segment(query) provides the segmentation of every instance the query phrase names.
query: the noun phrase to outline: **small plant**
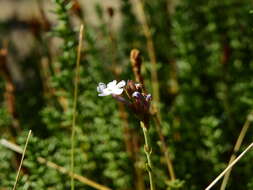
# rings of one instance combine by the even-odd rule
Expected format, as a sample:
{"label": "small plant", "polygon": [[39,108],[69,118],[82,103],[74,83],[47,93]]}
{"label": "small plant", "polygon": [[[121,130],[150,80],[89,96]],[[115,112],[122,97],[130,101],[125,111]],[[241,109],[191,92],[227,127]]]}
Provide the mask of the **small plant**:
{"label": "small plant", "polygon": [[[155,189],[153,180],[152,165],[151,157],[152,149],[150,145],[149,137],[148,132],[150,116],[150,105],[152,97],[151,94],[149,94],[145,93],[142,85],[138,83],[135,83],[131,80],[127,81],[127,84],[124,80],[120,81],[117,85],[117,80],[113,80],[113,81],[107,84],[107,85],[103,83],[99,83],[98,88],[97,86],[98,95],[101,96],[105,96],[112,95],[112,97],[119,101],[123,103],[131,109],[140,122],[140,125],[143,131],[145,143],[144,147],[144,151],[146,155],[147,160],[147,164],[146,165],[149,176],[150,185],[150,189],[153,190]],[[125,92],[124,94],[122,93]]]}

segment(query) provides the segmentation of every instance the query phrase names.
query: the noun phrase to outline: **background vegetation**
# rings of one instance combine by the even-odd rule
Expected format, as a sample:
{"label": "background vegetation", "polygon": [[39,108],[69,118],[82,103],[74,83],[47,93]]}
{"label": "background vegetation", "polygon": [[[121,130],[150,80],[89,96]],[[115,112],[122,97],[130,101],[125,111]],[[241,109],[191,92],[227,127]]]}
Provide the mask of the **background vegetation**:
{"label": "background vegetation", "polygon": [[[70,189],[70,177],[55,168],[50,167],[37,160],[41,157],[69,170],[70,166],[71,131],[75,69],[79,29],[80,24],[84,24],[84,36],[80,69],[80,73],[75,142],[75,173],[83,176],[112,189],[127,190],[134,189],[143,190],[148,188],[148,178],[145,168],[145,158],[142,133],[137,120],[128,108],[109,97],[99,98],[95,89],[99,82],[109,82],[114,79],[121,80],[135,79],[129,59],[131,49],[138,48],[142,54],[142,72],[147,90],[153,94],[155,101],[159,105],[162,122],[162,133],[173,164],[176,180],[171,178],[167,168],[159,132],[152,120],[150,130],[152,147],[153,172],[157,189],[184,189],[189,190],[204,189],[227,165],[234,148],[237,139],[243,126],[249,126],[252,119],[250,114],[253,106],[253,60],[252,17],[251,12],[253,0],[190,0],[160,0],[154,1],[142,0],[117,0],[112,6],[99,1],[93,5],[76,0],[55,0],[50,3],[41,1],[23,0],[27,7],[31,4],[36,5],[37,15],[30,17],[23,17],[16,14],[0,19],[0,130],[2,138],[24,147],[29,128],[33,131],[28,147],[17,189],[52,189],[57,190]],[[244,189],[253,189],[252,150],[234,168],[228,182],[227,189],[235,190]],[[10,189],[14,183],[20,155],[0,145],[0,190]],[[249,127],[240,147],[239,152],[252,142],[252,128]],[[75,180],[76,189],[94,189],[85,183]],[[155,72],[158,76],[158,92],[155,83]],[[92,15],[88,17],[87,6]],[[220,183],[214,188],[219,189]]]}

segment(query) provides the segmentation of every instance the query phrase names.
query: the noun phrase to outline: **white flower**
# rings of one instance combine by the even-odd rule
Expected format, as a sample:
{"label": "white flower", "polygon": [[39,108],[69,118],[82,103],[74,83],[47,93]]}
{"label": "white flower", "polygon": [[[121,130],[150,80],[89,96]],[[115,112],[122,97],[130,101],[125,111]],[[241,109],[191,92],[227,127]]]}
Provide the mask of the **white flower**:
{"label": "white flower", "polygon": [[99,93],[98,96],[103,96],[114,95],[118,95],[122,94],[123,90],[124,90],[123,88],[126,84],[126,82],[124,80],[120,81],[117,85],[117,81],[115,80],[113,80],[113,81],[107,84],[107,85],[103,83],[100,82],[98,86],[97,87],[97,92]]}

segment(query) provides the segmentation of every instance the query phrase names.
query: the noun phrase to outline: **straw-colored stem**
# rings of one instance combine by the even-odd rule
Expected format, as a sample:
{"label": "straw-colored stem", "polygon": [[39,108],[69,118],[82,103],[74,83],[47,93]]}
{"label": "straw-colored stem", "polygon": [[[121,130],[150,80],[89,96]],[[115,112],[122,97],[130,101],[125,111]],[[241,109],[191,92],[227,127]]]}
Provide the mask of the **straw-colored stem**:
{"label": "straw-colored stem", "polygon": [[[79,43],[77,53],[76,71],[75,77],[74,88],[74,92],[73,109],[73,115],[72,124],[71,141],[71,173],[74,173],[74,146],[75,134],[76,116],[77,99],[78,91],[78,85],[80,78],[80,62],[82,45],[83,33],[83,26],[82,24],[80,28],[79,39]],[[74,182],[74,178],[72,174],[71,179],[71,190],[73,190],[75,189]]]}
{"label": "straw-colored stem", "polygon": [[[103,185],[99,184],[96,182],[83,176],[79,175],[75,173],[72,173],[65,168],[56,164],[56,163],[49,161],[42,157],[38,157],[37,160],[40,164],[44,164],[48,167],[55,169],[61,173],[63,174],[67,174],[68,176],[72,177],[82,183],[99,190],[111,190],[110,188]],[[0,144],[9,149],[17,153],[22,154],[23,152],[22,148],[19,146],[13,143],[8,141],[5,139],[1,139],[0,142]]]}
{"label": "straw-colored stem", "polygon": [[150,189],[151,190],[155,190],[153,178],[152,168],[152,164],[151,157],[152,149],[150,145],[148,130],[148,126],[143,122],[141,122],[141,127],[143,131],[145,143],[144,147],[144,151],[146,155],[147,161],[147,170],[149,175]]}
{"label": "straw-colored stem", "polygon": [[136,6],[139,14],[140,14],[140,19],[142,23],[142,25],[143,31],[147,41],[147,49],[150,61],[151,61],[151,75],[153,92],[154,106],[154,111],[157,112],[159,118],[161,118],[159,108],[160,97],[159,88],[159,84],[157,70],[157,62],[154,44],[151,30],[148,24],[147,18],[144,9],[144,4],[143,0],[137,0]]}
{"label": "straw-colored stem", "polygon": [[24,149],[23,150],[21,159],[20,163],[16,177],[14,185],[12,190],[15,190],[17,185],[18,180],[20,175],[20,173],[22,166],[26,151],[27,147],[31,134],[32,131],[30,130],[27,137]]}
{"label": "straw-colored stem", "polygon": [[154,117],[156,129],[158,133],[161,144],[161,148],[165,158],[169,174],[170,174],[170,177],[172,181],[176,179],[176,178],[173,166],[172,161],[170,157],[168,147],[166,145],[165,139],[162,133],[161,124],[161,123],[158,117],[157,116],[156,114]]}
{"label": "straw-colored stem", "polygon": [[220,175],[215,178],[215,180],[204,190],[209,190],[223,177],[236,163],[250,150],[253,146],[253,142],[237,157],[224,171],[223,169],[223,171]]}
{"label": "straw-colored stem", "polygon": [[[228,165],[229,165],[235,160],[237,152],[238,152],[241,146],[243,140],[249,127],[251,122],[251,118],[253,113],[250,113],[247,118],[245,122],[237,139],[235,146],[234,145],[233,153],[230,158]],[[223,179],[220,189],[221,190],[225,190],[226,186],[228,182],[229,176],[230,178],[231,168],[226,174]]]}
{"label": "straw-colored stem", "polygon": [[69,175],[70,177],[79,181],[96,189],[101,190],[111,190],[111,189],[103,185],[101,185],[87,178],[82,176],[69,171],[65,168],[54,163],[49,161],[44,158],[40,157],[37,158],[37,159],[39,163],[44,164],[49,167],[57,170],[61,173]]}

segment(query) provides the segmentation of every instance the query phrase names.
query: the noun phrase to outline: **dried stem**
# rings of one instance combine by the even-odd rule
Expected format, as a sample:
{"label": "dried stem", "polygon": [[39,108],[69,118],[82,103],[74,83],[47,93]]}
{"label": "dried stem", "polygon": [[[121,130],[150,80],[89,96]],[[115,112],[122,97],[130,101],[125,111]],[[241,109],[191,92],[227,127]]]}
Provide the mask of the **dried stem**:
{"label": "dried stem", "polygon": [[228,164],[228,167],[224,170],[223,171],[218,177],[214,178],[216,179],[204,190],[210,190],[223,176],[230,170],[231,170],[232,167],[246,154],[253,146],[253,142],[237,157],[229,166]]}
{"label": "dried stem", "polygon": [[26,151],[27,147],[31,134],[32,131],[30,130],[27,137],[23,152],[22,151],[22,156],[18,170],[15,181],[14,185],[12,190],[15,190],[17,185],[18,180],[20,175],[20,173],[22,166]]}
{"label": "dried stem", "polygon": [[103,190],[109,190],[111,189],[107,187],[99,184],[85,177],[79,175],[72,172],[70,172],[66,169],[65,168],[58,165],[52,162],[48,161],[45,158],[39,157],[37,159],[39,163],[44,164],[49,167],[57,170],[61,173],[66,174],[68,174],[71,178],[76,179],[81,182],[92,187],[96,189]]}
{"label": "dried stem", "polygon": [[170,174],[171,180],[175,180],[176,178],[173,166],[172,161],[170,157],[168,147],[166,145],[165,139],[162,133],[161,124],[161,123],[158,118],[156,114],[154,117],[156,129],[158,132],[159,138],[161,142],[161,148],[163,152],[165,157],[168,170],[169,174]]}
{"label": "dried stem", "polygon": [[[38,157],[37,160],[40,164],[44,164],[48,167],[55,169],[61,173],[64,174],[66,174],[71,177],[73,176],[73,178],[81,182],[82,183],[99,190],[111,190],[111,189],[94,181],[82,176],[75,173],[73,173],[69,171],[63,167],[58,165],[53,162],[49,161],[42,157]],[[1,139],[0,142],[0,144],[7,148],[12,150],[13,151],[17,153],[22,154],[23,151],[21,147],[4,139]]]}
{"label": "dried stem", "polygon": [[[247,117],[247,118],[244,124],[238,137],[235,145],[233,151],[233,153],[230,158],[228,165],[229,165],[235,160],[237,152],[238,152],[242,144],[242,142],[244,138],[249,127],[252,120],[252,116],[253,112],[251,112]],[[221,185],[220,190],[225,190],[226,186],[228,182],[229,176],[230,178],[231,169],[229,170],[228,171],[224,177]]]}
{"label": "dried stem", "polygon": [[[80,28],[79,39],[79,43],[77,53],[76,71],[76,73],[74,85],[74,92],[73,115],[72,125],[71,142],[71,173],[74,173],[74,146],[75,134],[76,116],[77,99],[78,91],[78,85],[80,78],[80,65],[81,51],[82,47],[83,31],[83,26],[82,24]],[[71,190],[74,190],[75,186],[74,185],[74,178],[72,174],[71,179]]]}
{"label": "dried stem", "polygon": [[151,190],[155,190],[153,179],[152,167],[152,163],[151,158],[152,149],[150,145],[148,130],[148,126],[144,122],[140,122],[141,127],[143,131],[145,142],[144,149],[145,155],[146,153],[147,163],[147,170],[149,175],[150,189]]}
{"label": "dried stem", "polygon": [[7,58],[8,53],[7,49],[0,49],[0,75],[2,75],[6,82],[5,88],[5,92],[4,94],[8,112],[12,117],[12,124],[10,130],[13,137],[16,137],[19,131],[20,132],[21,131],[16,108],[16,107],[15,86],[9,69],[7,63],[8,65]]}
{"label": "dried stem", "polygon": [[161,118],[159,109],[160,97],[159,88],[159,84],[157,70],[157,63],[155,49],[151,30],[148,24],[147,18],[144,9],[144,4],[143,0],[137,0],[136,5],[136,7],[139,14],[140,12],[140,19],[142,23],[142,25],[143,31],[147,41],[147,49],[150,61],[151,61],[151,75],[154,101],[154,105],[153,108],[155,113],[157,113],[159,118]]}

